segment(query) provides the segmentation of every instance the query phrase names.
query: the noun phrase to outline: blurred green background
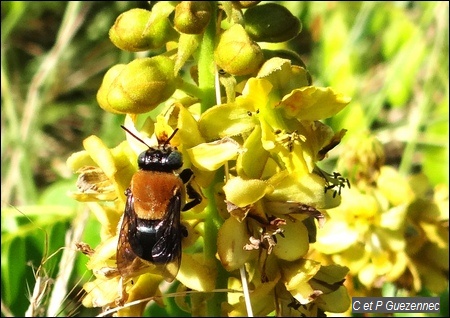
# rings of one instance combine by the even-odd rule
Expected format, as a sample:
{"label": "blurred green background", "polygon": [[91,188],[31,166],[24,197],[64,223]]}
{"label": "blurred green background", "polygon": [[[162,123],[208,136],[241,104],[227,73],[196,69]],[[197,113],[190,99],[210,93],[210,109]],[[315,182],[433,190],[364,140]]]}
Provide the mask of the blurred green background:
{"label": "blurred green background", "polygon": [[[114,64],[129,62],[136,55],[118,50],[109,40],[108,31],[120,13],[134,7],[150,8],[147,2],[44,2],[16,2],[2,1],[1,44],[1,90],[2,255],[1,262],[2,316],[24,315],[29,308],[31,294],[37,306],[32,315],[69,315],[86,316],[98,313],[79,306],[81,284],[91,278],[86,268],[87,257],[75,251],[74,242],[82,241],[98,245],[98,224],[83,206],[67,196],[67,191],[75,188],[76,176],[64,165],[69,155],[83,149],[82,140],[92,134],[99,136],[111,148],[125,138],[118,128],[123,121],[123,116],[108,114],[97,106],[96,93],[106,70]],[[335,91],[353,97],[350,106],[327,122],[335,130],[348,129],[345,139],[369,129],[384,145],[388,164],[395,165],[403,174],[420,168],[435,185],[442,183],[448,186],[449,37],[449,2],[301,2],[293,1],[282,3],[301,19],[304,29],[288,46],[300,54],[312,76],[314,86],[332,86]],[[441,313],[448,312],[448,301],[443,306]],[[37,277],[41,290],[34,290]],[[58,273],[67,275],[55,282]]]}

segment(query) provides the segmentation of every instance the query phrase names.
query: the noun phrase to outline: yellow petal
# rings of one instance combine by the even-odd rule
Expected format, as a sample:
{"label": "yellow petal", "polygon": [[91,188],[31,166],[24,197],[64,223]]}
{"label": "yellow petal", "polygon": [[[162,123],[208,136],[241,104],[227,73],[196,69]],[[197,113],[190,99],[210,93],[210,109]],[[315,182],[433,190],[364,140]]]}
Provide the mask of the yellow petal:
{"label": "yellow petal", "polygon": [[318,120],[328,118],[335,115],[340,111],[350,102],[350,98],[340,94],[336,93],[330,88],[308,86],[293,90],[290,94],[283,97],[282,101],[278,106],[284,109],[287,117],[290,118],[294,117],[300,120]]}
{"label": "yellow petal", "polygon": [[246,222],[239,222],[233,217],[229,217],[222,225],[218,232],[217,247],[218,256],[222,264],[226,270],[231,271],[238,269],[242,266],[251,258],[257,255],[257,252],[244,250],[244,246],[249,242],[249,234],[247,233]]}
{"label": "yellow petal", "polygon": [[380,174],[377,180],[377,185],[379,190],[388,198],[392,205],[396,206],[404,203],[411,202],[414,198],[414,193],[411,188],[407,180],[399,174],[399,172],[392,167],[387,166],[383,166],[380,170]]}
{"label": "yellow petal", "polygon": [[110,267],[112,268],[116,266],[115,261],[116,249],[117,251],[118,235],[101,242],[95,249],[95,252],[90,258],[86,265],[88,269],[93,270],[99,270],[103,268]]}
{"label": "yellow petal", "polygon": [[372,287],[374,283],[377,278],[377,272],[374,264],[369,263],[369,264],[362,268],[358,274],[358,277],[362,284],[367,287]]}
{"label": "yellow petal", "polygon": [[223,188],[225,192],[227,200],[235,205],[239,207],[244,207],[253,203],[257,201],[267,194],[272,192],[273,188],[270,184],[263,180],[255,179],[245,180],[239,177],[236,177],[229,180],[228,181]]}
{"label": "yellow petal", "polygon": [[[296,290],[302,286],[306,283],[320,270],[321,264],[315,261],[307,259],[302,259],[292,262],[284,262],[280,263],[280,266],[282,274],[282,278],[285,283],[286,288],[289,290]],[[311,293],[308,292],[306,295],[309,296]]]}
{"label": "yellow petal", "polygon": [[203,143],[196,146],[186,150],[189,156],[192,164],[196,167],[201,170],[208,171],[213,171],[219,168],[228,161],[236,159],[236,158],[242,150],[242,148],[237,142],[230,138],[226,138],[213,142],[207,143]]}
{"label": "yellow petal", "polygon": [[298,202],[318,208],[329,208],[326,204],[326,197],[324,191],[324,187],[325,183],[323,179],[315,174],[309,174],[305,175],[300,178],[297,176],[290,174],[286,171],[281,171],[269,179],[269,183],[274,187],[274,191],[266,196],[267,199],[273,201],[291,201]]}
{"label": "yellow petal", "polygon": [[[260,317],[265,316],[272,312],[275,308],[274,300],[274,289],[278,279],[271,281],[258,285],[251,293],[250,299],[254,316]],[[242,296],[240,302],[231,307],[232,308],[228,313],[228,317],[245,317],[249,315],[247,311],[245,302]]]}
{"label": "yellow petal", "polygon": [[78,170],[88,166],[95,166],[96,164],[89,154],[86,150],[76,152],[70,155],[67,160],[66,163],[68,167],[74,171],[78,171]]}
{"label": "yellow petal", "polygon": [[[159,288],[162,278],[160,275],[149,274],[145,274],[139,276],[134,282],[132,286],[128,291],[128,296],[127,303],[151,297],[160,297],[162,293]],[[128,307],[122,309],[117,312],[117,316],[122,317],[138,317],[142,316],[143,311],[147,305],[148,301],[140,302],[136,305]],[[160,306],[162,303],[160,300]]]}
{"label": "yellow petal", "polygon": [[108,149],[101,139],[96,136],[91,135],[82,142],[84,147],[91,157],[104,172],[108,178],[113,179],[114,175],[117,170],[114,163],[114,159],[109,148]]}
{"label": "yellow petal", "polygon": [[341,252],[345,250],[351,246],[351,245],[356,243],[359,237],[359,233],[355,230],[350,227],[347,223],[343,222],[329,220],[325,223],[324,227],[317,232],[317,240],[314,246],[315,248],[323,253],[328,254],[332,254]]}
{"label": "yellow petal", "polygon": [[236,168],[239,176],[246,178],[261,178],[261,177],[266,166],[267,161],[269,158],[269,153],[262,147],[261,138],[261,126],[255,126],[255,128],[246,140],[243,146],[246,151],[240,154],[237,159]]}
{"label": "yellow petal", "polygon": [[203,253],[199,253],[193,254],[183,253],[181,261],[180,269],[177,276],[177,280],[178,280],[187,287],[194,290],[201,291],[210,291],[215,288],[215,284],[217,272],[213,260],[205,260]]}
{"label": "yellow petal", "polygon": [[236,99],[235,103],[224,104],[212,107],[203,113],[198,123],[199,129],[202,135],[208,141],[220,138],[234,136],[251,131],[257,123],[255,116],[249,116],[248,112],[256,111],[255,110],[251,100],[247,100],[241,96]]}
{"label": "yellow petal", "polygon": [[332,254],[332,258],[334,263],[343,265],[349,268],[352,275],[357,275],[363,266],[370,261],[370,254],[365,248],[363,243],[357,242],[359,243],[354,244],[347,249],[343,251],[338,254]]}
{"label": "yellow petal", "polygon": [[182,144],[185,149],[193,147],[201,143],[205,142],[204,138],[201,135],[197,122],[191,113],[180,103],[176,103],[175,107],[176,106],[179,111],[178,120],[177,126],[179,129],[178,135],[182,141]]}
{"label": "yellow petal", "polygon": [[82,288],[86,291],[86,296],[84,297],[82,302],[85,307],[103,307],[108,305],[112,303],[119,298],[119,277],[115,277],[115,278],[107,280],[101,279],[97,279],[93,281],[85,283]]}
{"label": "yellow petal", "polygon": [[266,61],[260,69],[257,76],[259,78],[263,78],[270,81],[270,83],[274,85],[273,89],[279,91],[280,96],[287,94],[293,89],[309,85],[309,80],[310,76],[306,70],[302,67],[295,65],[291,65],[291,60],[278,57],[274,57]]}
{"label": "yellow petal", "polygon": [[273,253],[280,259],[288,261],[293,261],[305,256],[309,249],[308,231],[303,222],[297,220],[293,221],[289,217],[286,221],[286,225],[282,226],[283,231],[283,237],[277,237],[277,243],[273,249]]}

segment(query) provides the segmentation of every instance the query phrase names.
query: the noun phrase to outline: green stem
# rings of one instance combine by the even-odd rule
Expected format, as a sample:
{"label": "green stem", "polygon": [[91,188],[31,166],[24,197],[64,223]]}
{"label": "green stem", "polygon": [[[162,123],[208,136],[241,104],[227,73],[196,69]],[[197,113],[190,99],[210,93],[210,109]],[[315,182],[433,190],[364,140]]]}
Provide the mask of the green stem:
{"label": "green stem", "polygon": [[199,80],[199,87],[202,92],[201,101],[201,111],[203,112],[216,104],[215,95],[215,75],[214,50],[216,34],[216,18],[217,2],[211,2],[212,10],[211,20],[204,34],[201,42],[199,48],[198,74]]}
{"label": "green stem", "polygon": [[[218,212],[215,199],[215,187],[219,182],[223,182],[223,169],[221,169],[216,172],[215,178],[211,185],[203,192],[208,200],[208,205],[205,212],[207,216],[205,220],[204,248],[205,258],[216,260],[217,276],[216,281],[216,289],[223,289],[227,288],[228,274],[224,269],[220,262],[216,259],[218,231],[223,221]],[[221,304],[227,300],[226,293],[214,293],[207,303],[207,316],[214,317],[221,316]]]}
{"label": "green stem", "polygon": [[[202,113],[216,104],[216,99],[214,51],[216,35],[216,18],[217,2],[211,2],[212,8],[212,14],[210,22],[204,34],[199,49],[198,73],[199,79],[199,86],[201,93],[201,111]],[[215,200],[215,190],[218,183],[223,182],[223,169],[216,172],[214,181],[211,184],[204,192],[209,202],[206,211],[204,245],[205,258],[216,260],[218,231],[223,221],[219,215]],[[207,315],[212,317],[217,316],[221,316],[221,308],[222,302],[226,301],[226,293],[214,293],[207,303]],[[217,274],[216,285],[217,289],[227,288],[227,274],[221,265],[220,262],[216,261]]]}
{"label": "green stem", "polygon": [[177,87],[179,89],[192,96],[200,98],[203,96],[203,92],[199,87],[195,85],[190,83],[183,80],[180,83]]}

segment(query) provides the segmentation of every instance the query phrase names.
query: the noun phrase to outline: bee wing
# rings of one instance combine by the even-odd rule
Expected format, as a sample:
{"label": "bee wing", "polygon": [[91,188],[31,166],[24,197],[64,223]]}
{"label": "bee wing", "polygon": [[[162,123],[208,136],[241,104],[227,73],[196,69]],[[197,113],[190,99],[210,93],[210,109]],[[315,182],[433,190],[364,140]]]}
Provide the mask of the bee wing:
{"label": "bee wing", "polygon": [[146,263],[142,262],[140,258],[133,252],[128,237],[134,233],[130,232],[136,232],[137,215],[134,211],[134,198],[132,193],[128,189],[127,194],[127,200],[119,235],[119,239],[116,254],[116,259],[117,267],[122,277],[126,278],[136,276],[141,269],[148,267]]}
{"label": "bee wing", "polygon": [[155,244],[152,250],[152,255],[154,259],[165,258],[170,260],[163,265],[161,269],[164,277],[168,282],[172,281],[177,275],[181,260],[182,251],[181,247],[182,234],[182,230],[180,222],[181,202],[181,192],[179,190],[171,199],[168,205],[166,215],[168,216],[162,220],[162,234],[159,240]]}

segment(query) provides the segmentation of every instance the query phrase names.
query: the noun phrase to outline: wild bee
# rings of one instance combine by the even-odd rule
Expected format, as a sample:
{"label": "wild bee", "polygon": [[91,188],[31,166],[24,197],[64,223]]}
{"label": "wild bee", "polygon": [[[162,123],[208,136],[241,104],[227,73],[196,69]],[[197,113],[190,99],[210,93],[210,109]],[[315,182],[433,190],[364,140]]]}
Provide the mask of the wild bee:
{"label": "wild bee", "polygon": [[[153,267],[170,283],[177,275],[181,260],[181,246],[182,237],[187,235],[187,230],[180,222],[180,212],[188,210],[201,202],[202,196],[194,189],[190,183],[193,173],[191,169],[184,169],[179,175],[175,172],[183,166],[182,153],[170,145],[170,141],[179,129],[177,127],[170,137],[158,140],[158,148],[151,147],[125,127],[121,126],[126,131],[149,148],[138,156],[138,164],[139,170],[133,175],[130,186],[125,192],[127,199],[119,236],[116,258],[117,266],[121,276],[127,278],[137,275],[143,270]],[[187,195],[191,201],[186,202]]]}

